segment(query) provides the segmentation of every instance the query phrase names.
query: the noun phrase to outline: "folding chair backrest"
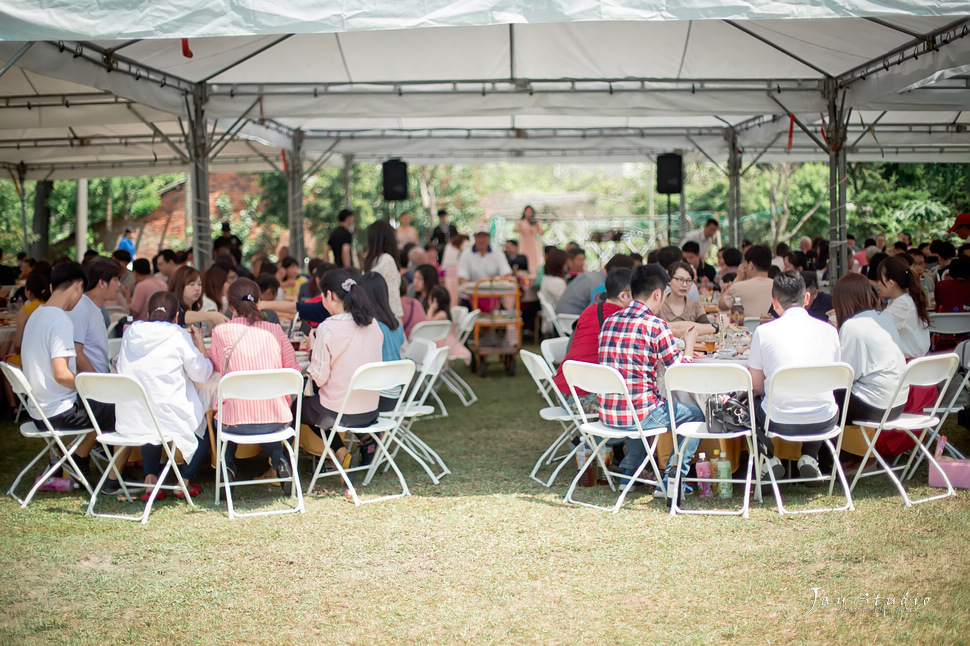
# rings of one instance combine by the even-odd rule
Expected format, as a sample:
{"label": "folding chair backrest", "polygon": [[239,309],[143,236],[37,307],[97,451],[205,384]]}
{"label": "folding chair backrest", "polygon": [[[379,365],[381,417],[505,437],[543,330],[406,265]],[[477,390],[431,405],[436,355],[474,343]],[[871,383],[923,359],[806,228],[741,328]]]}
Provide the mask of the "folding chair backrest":
{"label": "folding chair backrest", "polygon": [[0,369],[10,385],[12,390],[17,396],[25,410],[28,410],[28,402],[43,416],[42,420],[48,431],[53,432],[53,428],[34,396],[30,385],[21,369],[11,364],[4,362],[0,362]]}
{"label": "folding chair backrest", "polygon": [[544,384],[553,378],[553,374],[545,360],[534,353],[524,350],[520,350],[519,354],[526,368],[537,384]]}
{"label": "folding chair backrest", "polygon": [[617,394],[626,396],[628,392],[626,384],[621,374],[614,368],[597,364],[568,360],[562,366],[564,375],[568,383],[575,388],[596,394]]}
{"label": "folding chair backrest", "polygon": [[109,338],[108,343],[108,358],[110,362],[119,356],[123,340],[124,339],[118,338]]}
{"label": "folding chair backrest", "polygon": [[467,313],[458,324],[458,332],[456,335],[456,345],[464,345],[474,330],[475,324],[481,313],[481,310],[476,309]]}
{"label": "folding chair backrest", "polygon": [[436,343],[446,339],[451,330],[452,323],[446,320],[444,321],[425,321],[417,324],[411,331],[408,339],[426,339]]}
{"label": "folding chair backrest", "polygon": [[304,386],[303,378],[297,370],[287,369],[273,369],[271,370],[243,371],[230,373],[223,376],[219,383],[218,394],[220,403],[225,399],[263,400],[293,394],[302,393]]}
{"label": "folding chair backrest", "polygon": [[455,305],[450,308],[451,319],[457,330],[461,326],[464,319],[468,314],[469,310],[467,307],[459,305]]}
{"label": "folding chair backrest", "polygon": [[547,339],[541,342],[540,347],[543,357],[550,367],[555,367],[562,363],[565,359],[569,345],[570,339],[567,337],[557,337],[559,338]]}
{"label": "folding chair backrest", "polygon": [[557,321],[562,334],[567,337],[572,335],[574,325],[579,318],[579,315],[571,314],[557,314]]}
{"label": "folding chair backrest", "polygon": [[412,404],[422,405],[426,402],[443,367],[447,361],[450,350],[448,347],[437,347],[424,340],[430,346],[420,362],[421,370],[407,401],[408,407]]}
{"label": "folding chair backrest", "polygon": [[547,319],[558,336],[563,336],[563,335],[555,309],[544,294],[538,292],[538,299],[540,303],[541,312],[544,319]]}
{"label": "folding chair backrest", "polygon": [[[156,429],[162,438],[161,429],[144,387],[137,381],[129,376],[117,374],[89,373],[79,373],[75,379],[76,389],[88,413],[92,424],[99,435],[103,432],[88,405],[88,401],[92,400],[108,404],[135,403],[143,405],[148,411]],[[120,424],[116,430],[123,436],[124,432],[124,425]]]}
{"label": "folding chair backrest", "polygon": [[849,364],[841,363],[814,366],[792,367],[780,370],[772,376],[768,391],[768,400],[771,401],[772,395],[798,398],[805,395],[812,396],[831,392],[838,389],[850,389],[854,378],[854,372]]}
{"label": "folding chair backrest", "polygon": [[351,391],[358,390],[380,391],[387,390],[400,386],[408,386],[416,370],[415,363],[407,359],[396,361],[367,363],[356,370],[351,380],[348,395]]}
{"label": "folding chair backrest", "polygon": [[970,332],[970,312],[956,312],[952,313],[929,313],[929,331],[932,333],[947,334],[964,334]]}
{"label": "folding chair backrest", "polygon": [[[907,364],[902,381],[904,387],[913,386],[925,386],[936,385],[946,380],[947,384],[959,365],[959,358],[954,352],[945,354],[928,356],[915,359]],[[946,390],[946,386],[941,390]]]}
{"label": "folding chair backrest", "polygon": [[419,367],[423,367],[427,359],[430,355],[437,347],[434,343],[426,339],[419,338],[410,340],[405,351],[404,359],[408,359],[412,361]]}
{"label": "folding chair backrest", "polygon": [[664,379],[668,391],[682,391],[701,394],[716,394],[737,391],[743,391],[750,392],[752,386],[750,373],[742,366],[735,364],[678,364],[668,368],[664,374]]}

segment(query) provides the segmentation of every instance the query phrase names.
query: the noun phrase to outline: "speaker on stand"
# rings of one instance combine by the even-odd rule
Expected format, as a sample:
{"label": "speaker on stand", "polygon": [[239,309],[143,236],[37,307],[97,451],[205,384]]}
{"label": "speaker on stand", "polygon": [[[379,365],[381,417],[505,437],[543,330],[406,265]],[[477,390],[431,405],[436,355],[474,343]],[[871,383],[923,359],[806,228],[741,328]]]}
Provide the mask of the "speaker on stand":
{"label": "speaker on stand", "polygon": [[657,156],[657,192],[667,196],[668,246],[671,240],[671,194],[681,194],[683,187],[683,170],[682,155],[674,153],[668,153]]}
{"label": "speaker on stand", "polygon": [[408,186],[407,163],[399,159],[392,159],[384,162],[382,166],[382,176],[383,198],[386,201],[401,201],[408,199]]}

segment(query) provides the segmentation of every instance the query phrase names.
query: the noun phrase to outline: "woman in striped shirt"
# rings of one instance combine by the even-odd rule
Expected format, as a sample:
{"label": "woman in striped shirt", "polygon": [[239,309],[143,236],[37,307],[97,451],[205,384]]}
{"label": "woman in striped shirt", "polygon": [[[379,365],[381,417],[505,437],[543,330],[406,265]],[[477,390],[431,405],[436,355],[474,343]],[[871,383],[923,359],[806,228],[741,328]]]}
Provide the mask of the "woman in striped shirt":
{"label": "woman in striped shirt", "polygon": [[[292,345],[279,325],[265,321],[258,307],[260,296],[257,284],[249,279],[239,278],[229,286],[227,295],[228,305],[233,319],[214,328],[209,353],[215,369],[224,375],[232,372],[287,368],[299,370]],[[228,432],[251,435],[275,432],[291,423],[293,418],[287,396],[261,400],[227,399],[223,405],[222,418],[223,429]],[[269,457],[278,478],[285,478],[291,475],[282,443],[261,444],[262,449]],[[229,443],[226,454],[226,464],[231,478],[235,477],[235,444]],[[284,496],[290,496],[291,483],[282,482]]]}
{"label": "woman in striped shirt", "polygon": [[[346,270],[335,269],[326,273],[320,281],[322,303],[331,316],[322,322],[317,329],[310,364],[306,372],[319,388],[318,396],[305,398],[303,406],[302,422],[309,425],[314,432],[327,439],[323,432],[332,428],[340,410],[344,411],[340,425],[350,427],[367,427],[378,419],[379,393],[372,391],[354,391],[348,396],[348,389],[352,378],[357,369],[365,364],[382,362],[383,334],[372,313],[370,300],[365,291]],[[337,433],[330,445],[341,464],[345,464],[349,453]]]}

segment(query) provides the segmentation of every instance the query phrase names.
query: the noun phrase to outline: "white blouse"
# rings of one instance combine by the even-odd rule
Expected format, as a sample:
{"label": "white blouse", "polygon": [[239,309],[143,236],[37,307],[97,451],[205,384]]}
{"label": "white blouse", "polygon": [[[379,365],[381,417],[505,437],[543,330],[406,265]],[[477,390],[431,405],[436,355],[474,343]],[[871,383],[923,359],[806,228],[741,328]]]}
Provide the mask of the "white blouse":
{"label": "white blouse", "polygon": [[903,354],[906,359],[924,356],[930,349],[930,335],[928,326],[919,319],[915,304],[909,294],[904,294],[893,300],[880,315],[889,319],[897,331],[899,340],[898,344]]}
{"label": "white blouse", "polygon": [[401,282],[401,274],[395,261],[390,255],[385,253],[380,256],[374,265],[370,270],[381,275],[386,281],[388,288],[388,298],[391,309],[395,316],[401,321],[404,315],[400,292]]}
{"label": "white blouse", "polygon": [[839,332],[841,347],[841,360],[852,366],[855,376],[851,391],[857,397],[870,406],[877,408],[892,408],[906,403],[909,389],[902,389],[893,402],[889,401],[905,368],[905,359],[899,347],[899,337],[891,321],[872,310],[867,310],[857,314],[844,322]]}

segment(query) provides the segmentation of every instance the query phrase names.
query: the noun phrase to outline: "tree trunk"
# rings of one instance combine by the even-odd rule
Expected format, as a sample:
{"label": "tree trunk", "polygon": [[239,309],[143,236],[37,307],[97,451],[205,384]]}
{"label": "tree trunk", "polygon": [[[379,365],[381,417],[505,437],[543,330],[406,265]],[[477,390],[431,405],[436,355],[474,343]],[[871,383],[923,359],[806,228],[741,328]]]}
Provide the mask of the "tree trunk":
{"label": "tree trunk", "polygon": [[48,202],[53,189],[53,181],[42,180],[36,183],[33,222],[33,231],[37,238],[31,246],[31,256],[36,259],[47,259],[49,250],[50,210]]}

